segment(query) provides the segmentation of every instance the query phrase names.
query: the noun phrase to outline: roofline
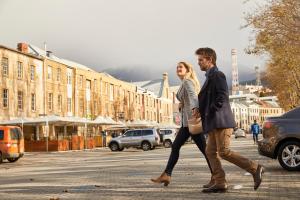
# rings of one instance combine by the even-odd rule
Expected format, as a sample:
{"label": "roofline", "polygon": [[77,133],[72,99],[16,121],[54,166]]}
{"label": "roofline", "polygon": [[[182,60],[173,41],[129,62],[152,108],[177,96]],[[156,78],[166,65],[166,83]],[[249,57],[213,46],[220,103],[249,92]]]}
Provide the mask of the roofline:
{"label": "roofline", "polygon": [[42,61],[44,60],[44,58],[37,56],[27,53],[25,53],[21,51],[8,47],[4,46],[0,44],[0,48],[6,49],[12,51],[16,53],[22,54],[33,58],[38,59]]}

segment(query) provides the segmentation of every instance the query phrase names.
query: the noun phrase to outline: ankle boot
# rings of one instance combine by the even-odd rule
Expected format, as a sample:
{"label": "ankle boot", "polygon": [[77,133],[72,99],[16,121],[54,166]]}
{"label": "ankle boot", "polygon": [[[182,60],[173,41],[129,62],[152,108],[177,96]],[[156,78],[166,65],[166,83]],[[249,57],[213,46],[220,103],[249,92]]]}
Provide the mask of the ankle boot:
{"label": "ankle boot", "polygon": [[168,186],[171,180],[171,176],[167,175],[164,171],[159,177],[155,179],[151,179],[152,182],[157,183],[164,183],[164,186]]}

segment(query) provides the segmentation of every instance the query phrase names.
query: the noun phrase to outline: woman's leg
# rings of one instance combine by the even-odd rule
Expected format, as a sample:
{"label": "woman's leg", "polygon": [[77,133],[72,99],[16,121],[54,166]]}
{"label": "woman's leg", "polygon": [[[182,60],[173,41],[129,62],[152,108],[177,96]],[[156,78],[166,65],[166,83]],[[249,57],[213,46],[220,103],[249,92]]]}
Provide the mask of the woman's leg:
{"label": "woman's leg", "polygon": [[175,166],[177,162],[179,157],[179,153],[180,149],[185,142],[186,142],[190,135],[187,128],[185,127],[181,127],[172,145],[172,150],[166,167],[165,171],[167,175],[171,176],[173,169]]}
{"label": "woman's leg", "polygon": [[194,135],[191,134],[192,138],[195,142],[200,151],[202,152],[205,157],[206,160],[211,173],[212,173],[212,170],[207,156],[205,151],[206,147],[206,140],[204,134],[200,134]]}

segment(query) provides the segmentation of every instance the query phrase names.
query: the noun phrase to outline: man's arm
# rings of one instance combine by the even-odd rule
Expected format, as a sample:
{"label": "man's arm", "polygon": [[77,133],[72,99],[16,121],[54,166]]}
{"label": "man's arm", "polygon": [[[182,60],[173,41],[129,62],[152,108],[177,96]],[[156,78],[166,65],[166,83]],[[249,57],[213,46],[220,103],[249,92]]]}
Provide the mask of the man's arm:
{"label": "man's arm", "polygon": [[225,75],[221,72],[217,72],[214,79],[216,88],[216,98],[214,102],[211,106],[211,110],[216,111],[218,111],[221,107],[222,109],[223,104],[225,101],[228,95],[228,88]]}

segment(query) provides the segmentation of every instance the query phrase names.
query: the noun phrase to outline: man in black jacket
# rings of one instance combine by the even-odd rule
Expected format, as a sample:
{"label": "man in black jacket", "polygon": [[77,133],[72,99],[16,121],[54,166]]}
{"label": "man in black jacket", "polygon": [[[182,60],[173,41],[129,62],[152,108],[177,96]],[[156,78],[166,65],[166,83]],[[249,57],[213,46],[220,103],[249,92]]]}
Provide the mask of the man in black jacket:
{"label": "man in black jacket", "polygon": [[196,51],[196,55],[198,56],[198,63],[202,71],[206,71],[206,80],[198,96],[199,102],[199,109],[202,120],[203,128],[204,132],[208,134],[206,153],[212,168],[212,177],[210,183],[202,187],[206,188],[201,191],[205,193],[220,192],[227,192],[227,183],[225,178],[225,174],[220,161],[219,156],[224,159],[236,165],[252,174],[254,179],[254,189],[256,190],[262,181],[263,167],[257,163],[239,155],[238,153],[231,151],[229,147],[232,133],[235,126],[234,118],[230,106],[228,88],[225,75],[220,71],[218,69],[216,65],[216,54],[214,50],[210,48],[201,48]]}

